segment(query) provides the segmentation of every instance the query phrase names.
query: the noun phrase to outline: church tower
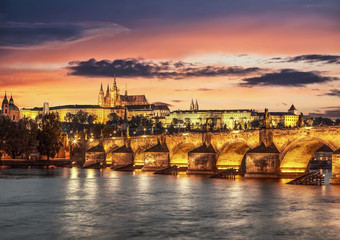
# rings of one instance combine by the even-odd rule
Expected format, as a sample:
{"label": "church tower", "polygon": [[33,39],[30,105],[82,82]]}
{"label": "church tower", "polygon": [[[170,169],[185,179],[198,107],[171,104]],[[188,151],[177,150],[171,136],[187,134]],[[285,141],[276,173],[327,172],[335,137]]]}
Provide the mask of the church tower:
{"label": "church tower", "polygon": [[195,109],[193,98],[192,101],[190,105],[190,111],[194,111],[194,107]]}
{"label": "church tower", "polygon": [[287,111],[290,113],[295,114],[293,115],[298,115],[298,112],[294,105],[292,104],[289,110]]}
{"label": "church tower", "polygon": [[114,107],[120,106],[122,105],[121,102],[119,90],[117,86],[116,77],[116,75],[114,75],[114,81],[113,86],[110,92],[111,98],[111,105],[109,106]]}
{"label": "church tower", "polygon": [[108,107],[110,106],[111,99],[110,94],[109,84],[108,83],[105,97],[105,106]]}
{"label": "church tower", "polygon": [[104,93],[102,84],[101,82],[101,86],[98,97],[98,105],[100,106],[104,106]]}
{"label": "church tower", "polygon": [[196,111],[200,110],[199,109],[199,107],[197,99],[196,98],[196,101],[194,109]]}
{"label": "church tower", "polygon": [[5,92],[5,94],[2,104],[2,115],[5,116],[9,116],[9,103],[7,97],[7,92]]}
{"label": "church tower", "polygon": [[12,104],[13,106],[14,102],[12,95],[11,93],[11,97],[9,102],[10,106]]}

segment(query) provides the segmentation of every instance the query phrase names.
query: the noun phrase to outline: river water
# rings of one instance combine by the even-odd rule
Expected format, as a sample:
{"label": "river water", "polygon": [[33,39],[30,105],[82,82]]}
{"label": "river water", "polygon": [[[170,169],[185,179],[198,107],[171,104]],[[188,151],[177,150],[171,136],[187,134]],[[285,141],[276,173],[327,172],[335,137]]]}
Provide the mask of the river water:
{"label": "river water", "polygon": [[145,173],[126,173],[107,170],[81,169],[0,169],[0,239],[133,239],[340,239],[340,186],[329,185],[321,186],[303,186],[287,185],[281,180],[256,180],[239,178],[235,180],[212,179],[202,176],[188,176],[184,175],[172,176],[156,175]]}

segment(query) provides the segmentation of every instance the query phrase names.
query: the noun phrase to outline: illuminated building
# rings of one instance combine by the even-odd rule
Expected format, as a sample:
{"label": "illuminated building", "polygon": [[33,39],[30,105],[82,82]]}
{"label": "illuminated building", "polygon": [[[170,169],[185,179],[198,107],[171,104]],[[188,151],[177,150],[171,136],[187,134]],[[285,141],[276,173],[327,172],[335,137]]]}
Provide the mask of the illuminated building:
{"label": "illuminated building", "polygon": [[44,103],[44,108],[37,107],[28,109],[26,108],[21,109],[21,116],[28,117],[34,119],[37,117],[50,112],[58,113],[61,122],[65,122],[65,118],[67,113],[75,114],[80,111],[82,111],[97,117],[96,123],[106,123],[109,119],[109,114],[116,113],[119,117],[124,118],[125,112],[126,109],[128,121],[134,116],[141,115],[148,118],[164,118],[170,111],[167,105],[163,104],[149,104],[146,99],[145,95],[127,95],[127,91],[125,91],[125,95],[121,95],[120,96],[115,77],[113,86],[110,90],[109,85],[105,96],[101,85],[98,101],[98,105],[69,105],[57,106],[48,108],[48,104]]}
{"label": "illuminated building", "polygon": [[179,110],[171,112],[168,116],[165,117],[165,124],[168,128],[172,125],[175,127],[181,128],[186,127],[190,125],[190,129],[202,129],[203,126],[207,124],[213,127],[213,129],[220,129],[224,128],[233,129],[237,126],[242,126],[243,129],[246,128],[247,123],[251,122],[254,118],[254,111],[246,109],[234,110],[200,110],[196,99],[196,103],[194,106],[193,100],[189,108],[194,110]]}
{"label": "illuminated building", "polygon": [[127,88],[125,91],[125,95],[120,95],[120,91],[118,87],[117,86],[116,77],[114,77],[114,82],[112,88],[110,88],[108,84],[107,88],[106,93],[104,96],[103,86],[101,85],[98,98],[98,105],[102,107],[117,107],[121,106],[140,105],[149,105],[145,96],[146,95],[127,95]]}
{"label": "illuminated building", "polygon": [[315,153],[313,157],[309,163],[309,167],[310,169],[331,168],[332,159],[332,155],[333,151],[331,148],[326,145],[322,145]]}
{"label": "illuminated building", "polygon": [[[289,112],[269,112],[270,114],[270,123],[271,127],[275,128],[280,127],[296,127],[299,120],[299,116],[297,111],[293,104],[288,111]],[[260,113],[258,115],[260,119],[264,114],[265,113]]]}
{"label": "illuminated building", "polygon": [[15,122],[19,121],[20,117],[20,112],[19,108],[14,104],[14,101],[12,95],[10,99],[9,102],[7,98],[7,94],[5,91],[5,95],[3,100],[2,103],[1,109],[0,116],[6,116],[11,120]]}

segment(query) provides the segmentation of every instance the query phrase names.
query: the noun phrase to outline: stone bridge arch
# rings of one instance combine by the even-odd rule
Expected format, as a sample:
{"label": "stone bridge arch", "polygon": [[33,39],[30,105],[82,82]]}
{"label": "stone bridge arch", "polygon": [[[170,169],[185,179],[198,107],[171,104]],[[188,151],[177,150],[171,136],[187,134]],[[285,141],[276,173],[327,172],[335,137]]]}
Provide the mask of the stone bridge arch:
{"label": "stone bridge arch", "polygon": [[170,164],[171,166],[176,165],[182,167],[187,167],[188,165],[188,153],[192,150],[196,148],[196,147],[193,143],[189,142],[184,142],[186,143],[180,143],[179,145],[175,146],[173,150],[171,151],[172,153],[170,156]]}
{"label": "stone bridge arch", "polygon": [[324,144],[331,148],[334,152],[337,148],[333,144],[320,138],[316,137],[305,137],[296,139],[287,145],[282,151],[280,155],[280,168],[281,172],[306,172],[307,168],[309,162],[312,158],[319,147],[320,147]]}
{"label": "stone bridge arch", "polygon": [[114,143],[110,144],[109,146],[105,145],[104,146],[105,153],[106,157],[106,163],[110,165],[111,163],[112,165],[113,157],[112,152],[119,148],[121,146],[119,146]]}
{"label": "stone bridge arch", "polygon": [[246,153],[250,148],[250,147],[246,141],[242,139],[241,139],[237,141],[231,141],[224,144],[220,151],[217,152],[217,157],[216,166],[218,169],[222,169],[235,168],[240,169],[242,164],[242,161]]}

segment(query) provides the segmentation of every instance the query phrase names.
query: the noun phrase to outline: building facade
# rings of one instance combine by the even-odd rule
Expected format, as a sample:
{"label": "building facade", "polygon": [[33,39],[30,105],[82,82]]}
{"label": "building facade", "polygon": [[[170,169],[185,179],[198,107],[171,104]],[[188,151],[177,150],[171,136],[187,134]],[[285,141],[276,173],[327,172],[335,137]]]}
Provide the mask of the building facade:
{"label": "building facade", "polygon": [[19,108],[14,104],[14,101],[12,95],[9,101],[7,98],[7,94],[5,91],[5,95],[3,100],[2,103],[1,109],[0,116],[5,116],[9,118],[10,120],[15,122],[19,121],[20,117],[20,112]]}
{"label": "building facade", "polygon": [[68,105],[49,107],[45,102],[43,108],[36,107],[34,108],[25,108],[21,109],[21,116],[28,117],[34,119],[47,113],[50,112],[58,113],[61,122],[66,122],[65,118],[67,113],[75,114],[80,111],[82,111],[97,117],[96,123],[105,123],[109,120],[109,115],[112,113],[116,113],[119,117],[124,118],[126,113],[127,119],[130,120],[134,116],[141,115],[148,118],[163,118],[171,112],[167,105],[163,104],[149,104],[145,96],[146,95],[127,95],[127,90],[125,91],[125,95],[120,95],[115,78],[112,89],[108,86],[105,96],[102,85],[101,86],[98,98],[98,105]]}
{"label": "building facade", "polygon": [[120,91],[117,85],[116,78],[115,76],[114,78],[114,82],[112,88],[110,88],[107,84],[107,89],[105,95],[104,93],[102,84],[101,86],[98,97],[98,105],[102,107],[110,107],[110,108],[127,106],[136,105],[147,105],[149,104],[145,96],[146,95],[128,95],[127,93],[127,88],[124,95],[120,95]]}
{"label": "building facade", "polygon": [[215,129],[220,129],[224,128],[231,129],[240,128],[238,129],[243,129],[247,128],[247,124],[253,120],[253,115],[254,111],[246,109],[241,109],[239,110],[188,110],[182,111],[180,110],[171,112],[170,114],[165,117],[165,124],[168,128],[172,125],[179,128],[190,126],[190,129],[203,129],[201,128],[208,125]]}

